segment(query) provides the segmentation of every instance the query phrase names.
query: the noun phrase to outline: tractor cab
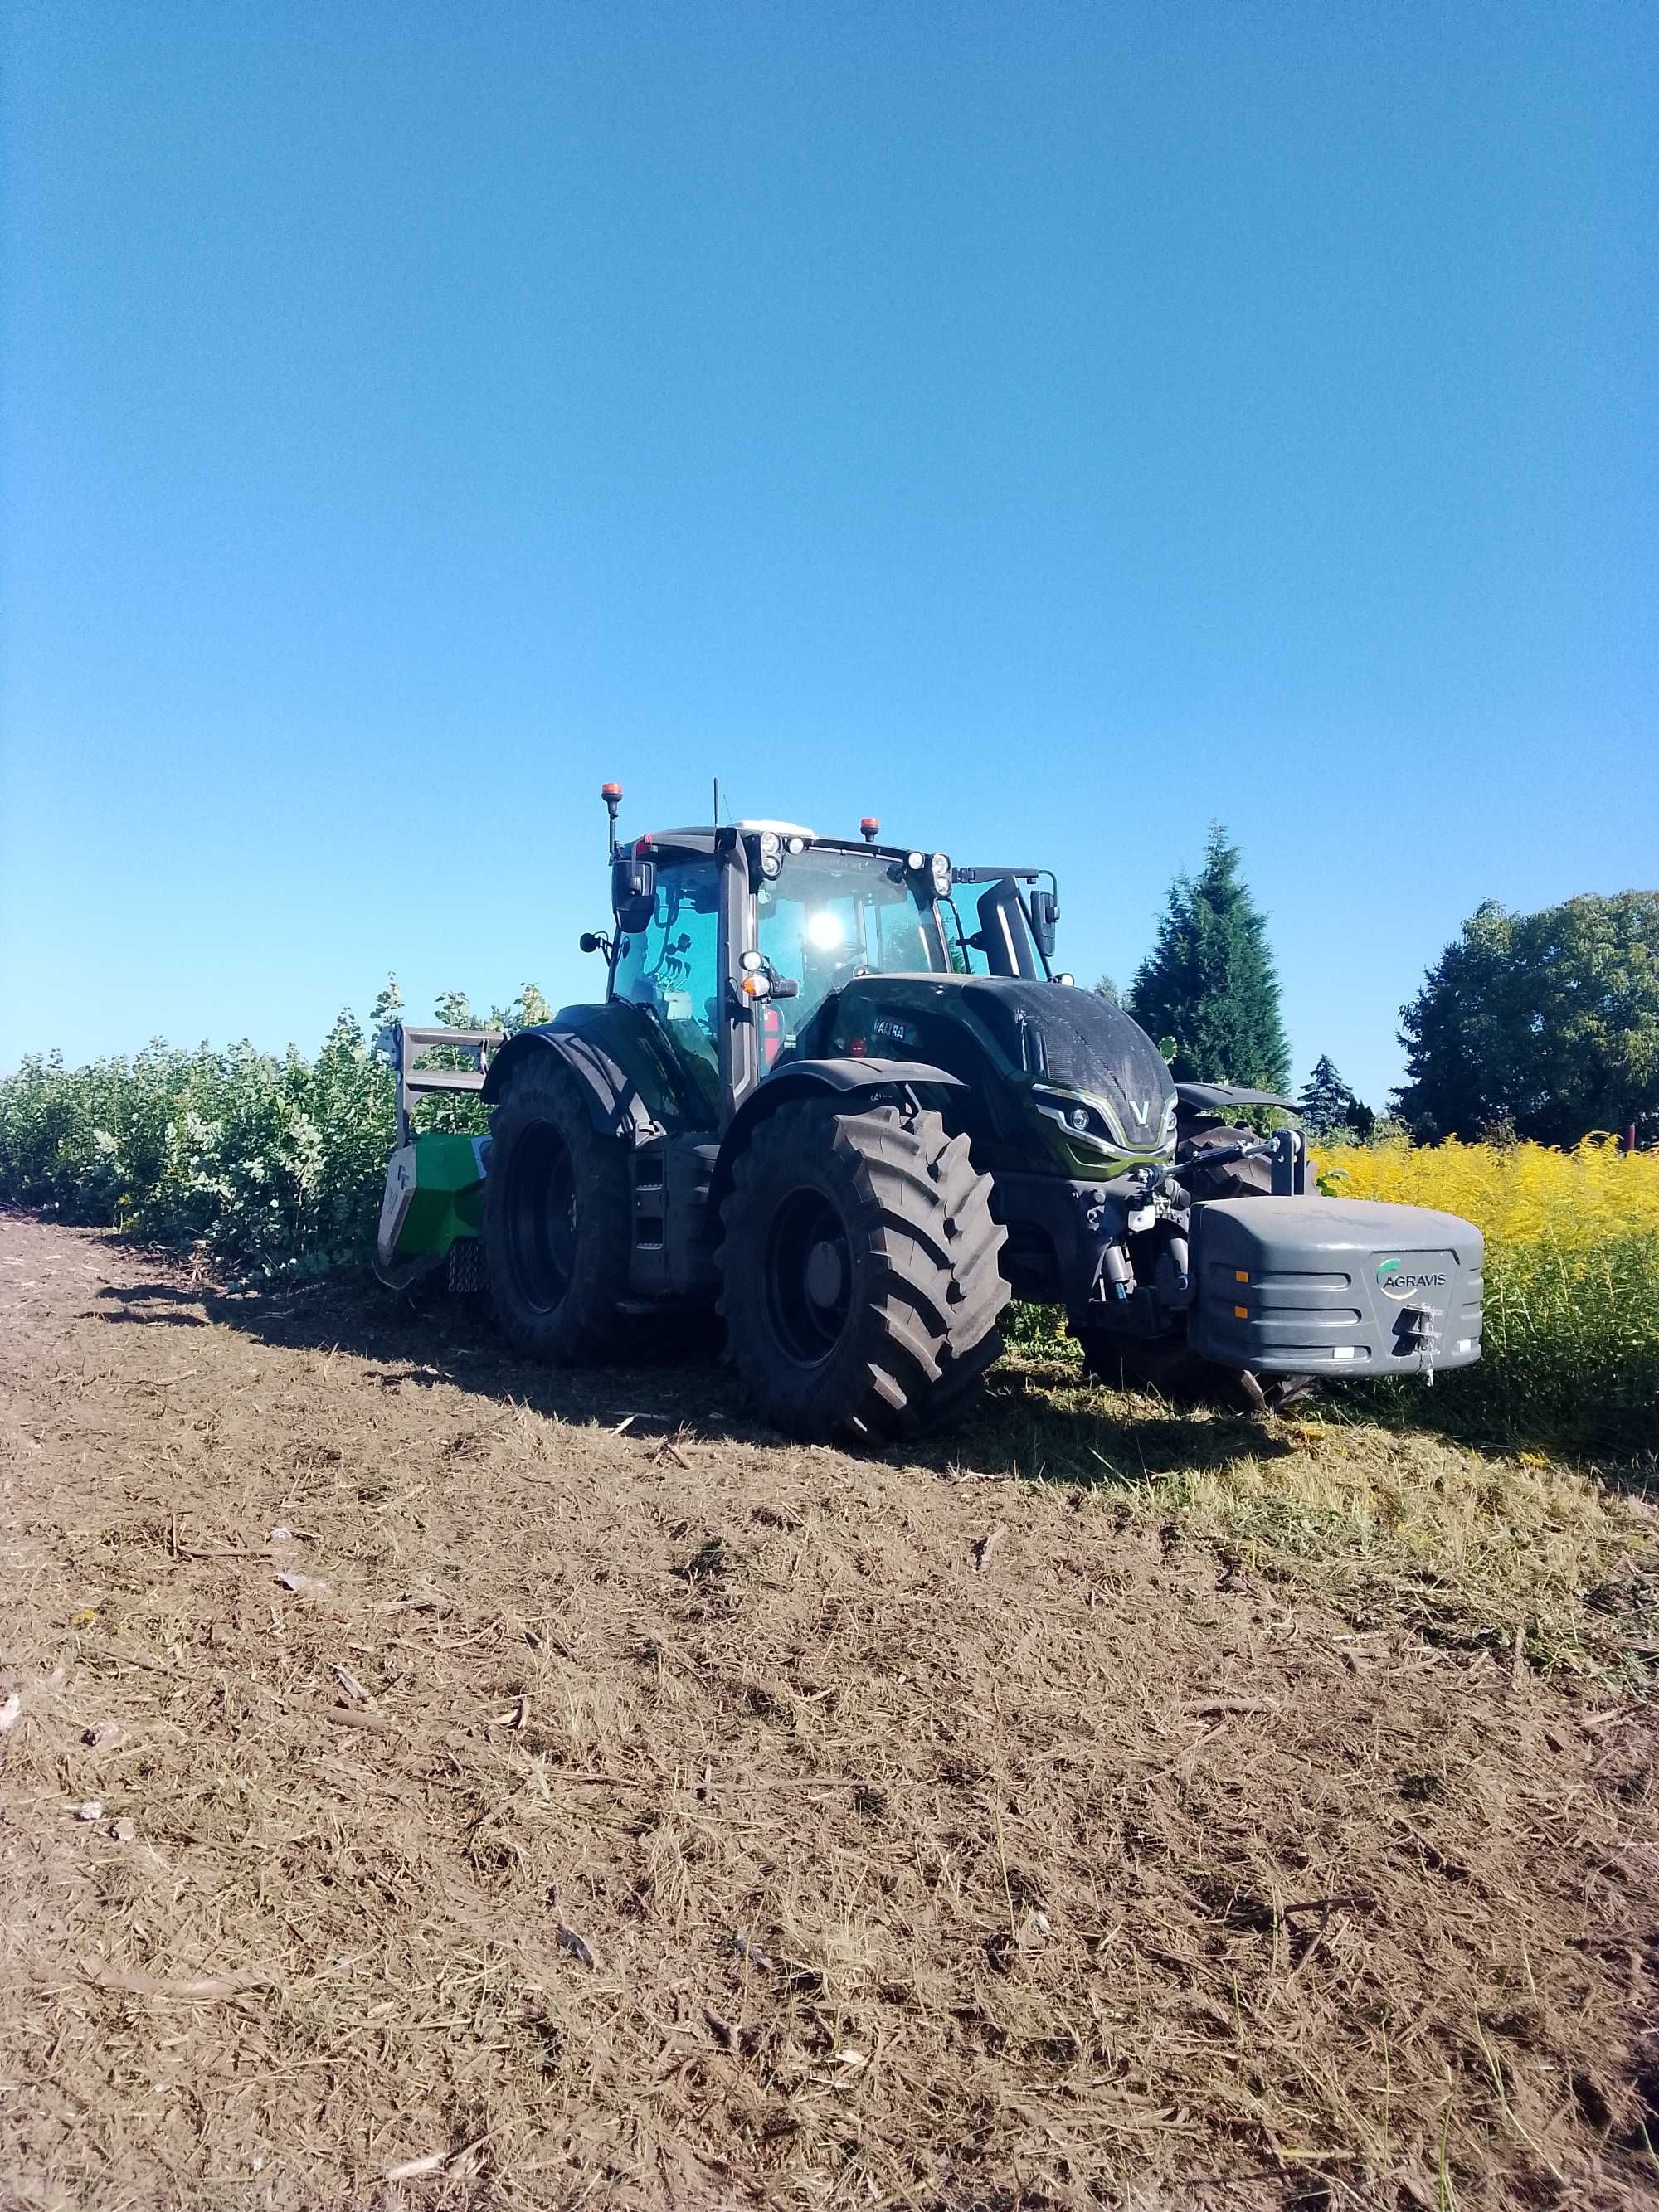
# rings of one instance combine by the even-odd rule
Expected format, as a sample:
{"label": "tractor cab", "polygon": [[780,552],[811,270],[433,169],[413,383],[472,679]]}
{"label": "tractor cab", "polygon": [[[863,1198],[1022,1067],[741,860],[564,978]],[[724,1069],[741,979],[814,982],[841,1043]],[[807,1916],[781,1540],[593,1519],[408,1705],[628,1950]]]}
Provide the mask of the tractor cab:
{"label": "tractor cab", "polygon": [[770,820],[665,830],[616,847],[612,857],[615,937],[591,940],[610,951],[608,998],[642,1009],[698,1105],[702,1126],[719,1128],[754,1087],[803,1053],[826,1006],[854,982],[873,977],[998,976],[1030,981],[1048,981],[1058,896],[1038,887],[1048,871],[988,867],[954,869],[947,855],[877,844],[878,824],[867,820],[861,842],[822,838],[801,824]]}

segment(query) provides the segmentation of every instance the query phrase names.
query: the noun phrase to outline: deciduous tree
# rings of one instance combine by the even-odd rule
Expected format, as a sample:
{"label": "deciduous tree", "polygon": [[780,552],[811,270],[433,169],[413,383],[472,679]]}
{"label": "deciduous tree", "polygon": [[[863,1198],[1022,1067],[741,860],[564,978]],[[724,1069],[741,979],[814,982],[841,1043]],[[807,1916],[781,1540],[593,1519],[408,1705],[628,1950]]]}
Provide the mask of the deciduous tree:
{"label": "deciduous tree", "polygon": [[1481,904],[1430,972],[1416,997],[1402,1012],[1401,1041],[1407,1048],[1408,1080],[1397,1095],[1398,1110],[1421,1139],[1455,1135],[1469,1139],[1509,1124],[1519,1136],[1568,1146],[1593,1130],[1620,1130],[1633,1123],[1648,1137],[1659,1135],[1659,891],[1629,891],[1612,896],[1582,896],[1534,915],[1513,915],[1492,900]]}

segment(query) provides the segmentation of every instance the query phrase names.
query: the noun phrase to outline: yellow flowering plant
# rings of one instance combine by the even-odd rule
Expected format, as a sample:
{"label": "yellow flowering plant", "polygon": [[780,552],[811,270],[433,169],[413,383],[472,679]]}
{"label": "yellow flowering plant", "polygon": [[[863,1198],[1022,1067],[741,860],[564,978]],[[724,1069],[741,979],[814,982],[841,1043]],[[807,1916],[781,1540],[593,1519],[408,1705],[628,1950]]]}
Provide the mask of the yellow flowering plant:
{"label": "yellow flowering plant", "polygon": [[1659,1444],[1659,1152],[1625,1153],[1611,1136],[1595,1135],[1567,1152],[1534,1143],[1446,1143],[1418,1148],[1404,1142],[1316,1148],[1314,1161],[1322,1189],[1347,1196],[1438,1207],[1475,1222],[1487,1239],[1485,1353],[1477,1367],[1442,1378],[1449,1405],[1510,1436],[1529,1431],[1555,1439],[1650,1449]]}

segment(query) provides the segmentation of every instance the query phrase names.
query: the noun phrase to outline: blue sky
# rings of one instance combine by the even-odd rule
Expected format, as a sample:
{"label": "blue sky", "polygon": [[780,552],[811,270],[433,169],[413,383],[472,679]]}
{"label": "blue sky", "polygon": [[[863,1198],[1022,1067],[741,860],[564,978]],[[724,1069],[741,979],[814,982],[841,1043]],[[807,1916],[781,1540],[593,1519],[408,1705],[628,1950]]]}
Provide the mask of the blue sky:
{"label": "blue sky", "polygon": [[897,839],[1058,868],[1067,964],[1125,981],[1149,943],[1168,882],[1222,817],[1271,920],[1298,1076],[1322,1049],[1373,1097],[1397,1077],[1396,1008],[1482,896],[1521,908],[1659,881],[1654,544],[1659,15],[1640,6],[758,4],[170,6],[15,0],[4,34],[3,764],[0,764],[0,1067],[53,1042],[76,1058],[166,1036],[310,1044],[395,966],[414,1006],[457,983],[486,1003],[534,977],[558,1000],[594,988],[575,935],[605,919],[599,781],[623,778],[635,830],[704,816],[715,772],[733,806],[845,833],[872,810]]}

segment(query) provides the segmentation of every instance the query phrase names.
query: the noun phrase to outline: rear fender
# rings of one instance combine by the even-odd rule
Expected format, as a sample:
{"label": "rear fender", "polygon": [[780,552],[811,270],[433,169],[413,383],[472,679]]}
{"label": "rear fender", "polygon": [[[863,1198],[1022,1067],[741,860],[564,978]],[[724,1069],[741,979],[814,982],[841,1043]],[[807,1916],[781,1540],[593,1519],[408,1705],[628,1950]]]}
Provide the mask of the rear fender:
{"label": "rear fender", "polygon": [[[626,1034],[629,1025],[605,1018],[573,1023],[562,1015],[553,1024],[515,1033],[494,1055],[482,1093],[487,1103],[497,1103],[510,1090],[520,1069],[540,1054],[550,1052],[577,1078],[579,1089],[597,1130],[636,1146],[678,1125],[680,1118],[667,1084],[656,1074],[655,1059],[640,1038]],[[585,1015],[611,1017],[611,1006],[580,1010]]]}
{"label": "rear fender", "polygon": [[781,1107],[811,1098],[835,1099],[858,1111],[910,1091],[966,1089],[961,1079],[927,1063],[856,1057],[795,1060],[764,1079],[743,1103],[725,1134],[710,1190],[710,1214],[715,1218],[731,1187],[734,1163],[761,1122]]}

